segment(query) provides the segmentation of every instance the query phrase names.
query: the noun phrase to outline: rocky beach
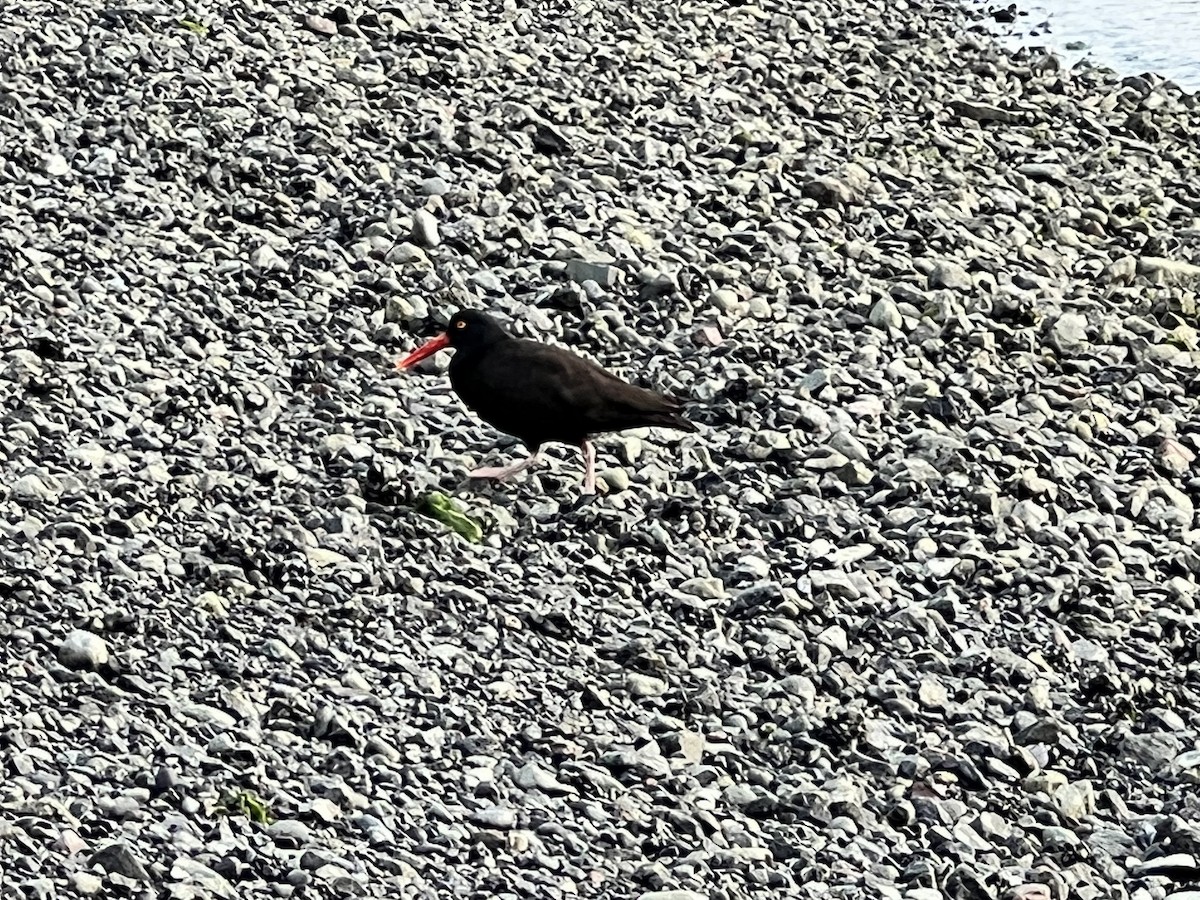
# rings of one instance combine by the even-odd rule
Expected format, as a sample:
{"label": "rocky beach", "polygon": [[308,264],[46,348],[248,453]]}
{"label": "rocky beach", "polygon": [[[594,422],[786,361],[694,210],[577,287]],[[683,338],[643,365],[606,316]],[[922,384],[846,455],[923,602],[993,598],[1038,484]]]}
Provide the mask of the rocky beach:
{"label": "rocky beach", "polygon": [[[1160,78],[1065,65],[1040,49],[1003,50],[989,7],[895,0],[474,3],[301,8],[247,0],[206,0],[196,7],[26,0],[0,28],[0,897],[269,898],[1060,900],[1200,898],[1200,522],[1200,366],[1195,291],[1200,282],[1200,101]],[[469,468],[513,461],[522,451],[464,409],[445,378],[446,354],[410,374],[393,365],[462,308],[488,309],[516,334],[568,346],[642,385],[684,397],[698,435],[638,430],[598,441],[599,497],[579,497],[579,453],[566,446],[504,485],[465,481]]]}

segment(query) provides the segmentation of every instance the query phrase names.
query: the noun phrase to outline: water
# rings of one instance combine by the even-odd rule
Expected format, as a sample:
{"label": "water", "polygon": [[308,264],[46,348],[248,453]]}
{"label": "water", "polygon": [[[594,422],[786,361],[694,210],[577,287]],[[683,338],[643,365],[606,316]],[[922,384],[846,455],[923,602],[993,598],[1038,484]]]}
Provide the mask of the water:
{"label": "water", "polygon": [[[1011,24],[997,24],[996,28],[1007,34],[1008,44],[1041,45],[1050,47],[1070,65],[1084,58],[1127,75],[1153,72],[1173,81],[1186,91],[1200,91],[1200,0],[1015,0],[1018,10],[1029,13]],[[991,0],[989,7],[1001,6],[999,0]]]}

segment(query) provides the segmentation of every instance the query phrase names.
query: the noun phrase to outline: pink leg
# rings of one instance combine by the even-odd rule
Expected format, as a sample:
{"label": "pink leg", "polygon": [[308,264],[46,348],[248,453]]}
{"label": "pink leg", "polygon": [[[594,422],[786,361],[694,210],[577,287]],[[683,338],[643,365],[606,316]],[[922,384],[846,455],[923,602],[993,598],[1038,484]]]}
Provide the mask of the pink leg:
{"label": "pink leg", "polygon": [[468,473],[468,477],[475,478],[493,479],[502,481],[524,470],[539,461],[541,453],[540,447],[527,458],[503,467],[483,467],[475,469]]}
{"label": "pink leg", "polygon": [[593,495],[596,491],[595,458],[595,451],[593,446],[585,439],[580,445],[583,455],[585,471],[582,492],[585,495]]}

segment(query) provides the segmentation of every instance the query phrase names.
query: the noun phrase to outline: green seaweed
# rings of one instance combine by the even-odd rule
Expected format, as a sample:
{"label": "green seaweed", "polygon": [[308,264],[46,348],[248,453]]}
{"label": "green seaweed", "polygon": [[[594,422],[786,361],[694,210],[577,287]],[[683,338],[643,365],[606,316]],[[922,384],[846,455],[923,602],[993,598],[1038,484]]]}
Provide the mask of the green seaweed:
{"label": "green seaweed", "polygon": [[473,542],[482,541],[483,531],[479,522],[462,512],[453,499],[441,492],[433,491],[421,498],[416,507],[418,512],[441,522],[467,540]]}
{"label": "green seaweed", "polygon": [[246,790],[239,790],[228,795],[216,810],[218,814],[229,816],[242,815],[257,824],[264,825],[269,824],[273,819],[270,809],[269,804],[252,791]]}
{"label": "green seaweed", "polygon": [[183,18],[177,23],[182,27],[191,31],[200,37],[205,37],[208,31],[207,27],[191,19]]}

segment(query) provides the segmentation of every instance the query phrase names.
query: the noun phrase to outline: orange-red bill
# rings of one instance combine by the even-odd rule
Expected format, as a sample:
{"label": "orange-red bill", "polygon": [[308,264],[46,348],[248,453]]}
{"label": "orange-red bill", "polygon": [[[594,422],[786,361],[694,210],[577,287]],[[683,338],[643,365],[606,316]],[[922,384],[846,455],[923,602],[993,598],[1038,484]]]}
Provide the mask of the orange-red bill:
{"label": "orange-red bill", "polygon": [[402,370],[408,369],[424,359],[449,346],[449,338],[447,334],[442,334],[426,343],[410,354],[397,362],[396,368]]}

